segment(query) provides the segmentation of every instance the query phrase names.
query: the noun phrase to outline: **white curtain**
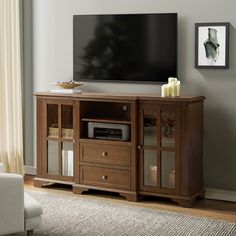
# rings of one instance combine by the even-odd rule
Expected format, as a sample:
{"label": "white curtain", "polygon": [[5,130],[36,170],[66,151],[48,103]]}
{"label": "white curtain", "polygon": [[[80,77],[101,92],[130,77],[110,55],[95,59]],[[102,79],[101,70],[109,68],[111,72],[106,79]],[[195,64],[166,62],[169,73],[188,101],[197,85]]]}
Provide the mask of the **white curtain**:
{"label": "white curtain", "polygon": [[22,115],[22,93],[21,70],[21,48],[20,25],[20,14],[21,0],[0,0],[0,162],[4,163],[6,172],[23,174],[23,138]]}

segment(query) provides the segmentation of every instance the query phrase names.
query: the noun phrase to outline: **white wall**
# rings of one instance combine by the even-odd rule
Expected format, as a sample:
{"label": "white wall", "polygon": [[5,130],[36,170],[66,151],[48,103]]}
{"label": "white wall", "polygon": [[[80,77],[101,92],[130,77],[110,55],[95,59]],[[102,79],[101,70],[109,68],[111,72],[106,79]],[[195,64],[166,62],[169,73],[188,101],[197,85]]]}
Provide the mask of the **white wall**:
{"label": "white wall", "polygon": [[[181,0],[177,1],[167,0],[96,0],[33,0],[33,91],[42,91],[50,89],[49,82],[66,81],[72,79],[72,16],[75,14],[86,13],[90,14],[99,13],[126,13],[177,12],[179,17],[179,78],[182,83],[182,95],[206,95],[204,122],[205,120],[204,141],[204,163],[205,185],[206,187],[230,190],[236,190],[236,147],[235,143],[236,139],[236,107],[235,103],[236,99],[236,46],[234,43],[235,39],[236,13],[235,15],[236,4],[235,0],[222,1],[218,0]],[[230,69],[226,70],[202,69],[194,69],[194,23],[199,22],[231,22],[230,35]],[[160,85],[136,84],[89,83],[82,88],[87,91],[132,92],[139,92],[160,94]],[[33,164],[32,160],[32,156],[26,158],[29,164]]]}

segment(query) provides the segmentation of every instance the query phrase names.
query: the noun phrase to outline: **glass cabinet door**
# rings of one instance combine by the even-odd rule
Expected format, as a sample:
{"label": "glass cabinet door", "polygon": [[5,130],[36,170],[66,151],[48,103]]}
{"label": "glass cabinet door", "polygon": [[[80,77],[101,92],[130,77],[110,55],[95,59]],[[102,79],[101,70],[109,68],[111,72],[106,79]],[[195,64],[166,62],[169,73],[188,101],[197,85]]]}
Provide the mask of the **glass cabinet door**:
{"label": "glass cabinet door", "polygon": [[[73,160],[73,143],[71,142],[62,142],[61,146],[60,142],[54,141],[48,141],[48,165],[47,173],[53,175],[73,176],[73,165],[74,167]],[[61,151],[60,149],[60,145],[61,147]]]}
{"label": "glass cabinet door", "polygon": [[63,142],[62,147],[62,175],[67,176],[73,176],[73,143],[71,142]]}
{"label": "glass cabinet door", "polygon": [[47,164],[46,175],[55,175],[59,178],[63,176],[63,178],[68,177],[73,177],[73,168],[74,164],[73,149],[73,105],[60,103],[60,101],[57,103],[53,102],[52,104],[48,103],[46,104],[47,116],[47,153],[46,151],[47,157]]}
{"label": "glass cabinet door", "polygon": [[62,138],[69,139],[73,139],[73,106],[69,105],[62,105],[61,108],[61,112],[62,130]]}
{"label": "glass cabinet door", "polygon": [[143,142],[145,146],[156,146],[157,144],[157,115],[152,113],[148,113],[144,112],[144,120],[143,125],[144,123],[143,132],[144,133],[143,136],[144,142]]}
{"label": "glass cabinet door", "polygon": [[48,144],[48,154],[47,152],[48,158],[48,167],[47,171],[49,174],[58,175],[60,174],[59,159],[58,160],[59,150],[59,143],[56,141],[50,141],[49,139]]}
{"label": "glass cabinet door", "polygon": [[144,150],[144,185],[149,186],[157,186],[158,177],[157,176],[158,165],[157,160],[157,151],[153,150]]}
{"label": "glass cabinet door", "polygon": [[161,147],[175,147],[175,139],[176,121],[176,114],[173,112],[160,111],[160,117],[161,135]]}
{"label": "glass cabinet door", "polygon": [[176,161],[177,155],[176,148],[178,144],[176,140],[177,117],[178,115],[175,109],[168,106],[157,106],[155,107],[148,104],[145,106],[144,104],[141,116],[142,131],[142,135],[140,137],[140,144],[141,149],[140,153],[141,159],[141,166],[140,168],[142,172],[141,177],[141,190],[147,191],[164,193],[168,193],[172,194],[176,189]]}
{"label": "glass cabinet door", "polygon": [[162,151],[161,154],[161,187],[163,188],[167,188],[174,189],[175,187],[175,153],[173,152],[166,151]]}
{"label": "glass cabinet door", "polygon": [[50,138],[59,138],[59,132],[58,115],[58,105],[56,104],[47,104],[47,136]]}

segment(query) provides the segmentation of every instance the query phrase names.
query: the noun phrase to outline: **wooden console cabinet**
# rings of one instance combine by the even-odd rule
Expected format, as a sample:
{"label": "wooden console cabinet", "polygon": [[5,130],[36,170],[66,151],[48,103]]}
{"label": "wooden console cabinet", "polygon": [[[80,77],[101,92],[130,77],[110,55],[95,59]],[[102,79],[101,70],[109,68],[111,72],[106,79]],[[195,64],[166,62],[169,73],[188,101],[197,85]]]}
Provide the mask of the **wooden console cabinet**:
{"label": "wooden console cabinet", "polygon": [[[203,173],[202,169],[203,143],[203,103],[204,97],[168,97],[164,98],[152,95],[92,94],[93,93],[72,94],[36,93],[37,103],[37,176],[35,180],[35,186],[41,187],[53,183],[72,184],[74,193],[81,193],[90,189],[94,189],[117,192],[131,201],[137,201],[139,196],[148,195],[167,197],[183,206],[191,206],[197,196],[203,196]],[[128,138],[121,140],[119,134],[115,133],[107,138],[102,129],[96,131],[102,135],[91,138],[87,127],[96,123],[126,126],[129,133]]]}

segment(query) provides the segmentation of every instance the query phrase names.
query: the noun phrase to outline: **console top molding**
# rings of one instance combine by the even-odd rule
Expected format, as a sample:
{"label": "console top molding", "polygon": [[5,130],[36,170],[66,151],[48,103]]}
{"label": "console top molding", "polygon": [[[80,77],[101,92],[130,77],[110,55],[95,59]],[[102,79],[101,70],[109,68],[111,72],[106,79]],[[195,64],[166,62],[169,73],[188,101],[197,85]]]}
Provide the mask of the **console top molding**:
{"label": "console top molding", "polygon": [[139,100],[154,100],[166,102],[187,102],[189,103],[203,100],[206,98],[203,96],[188,96],[168,97],[161,97],[160,95],[152,94],[133,93],[127,94],[129,93],[91,93],[87,92],[70,94],[57,93],[45,92],[37,92],[33,94],[38,97],[56,97],[85,99],[111,99],[134,100],[132,101]]}

